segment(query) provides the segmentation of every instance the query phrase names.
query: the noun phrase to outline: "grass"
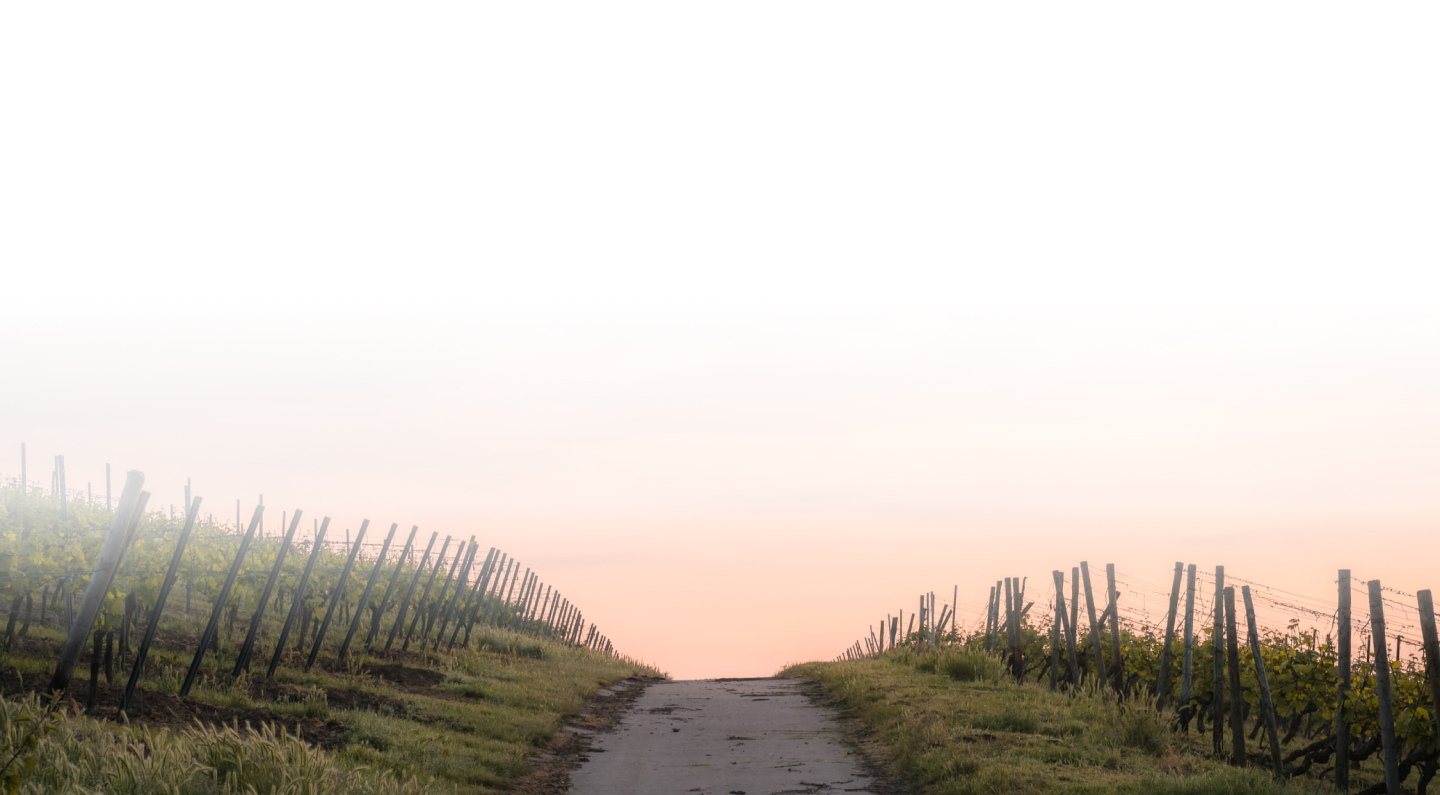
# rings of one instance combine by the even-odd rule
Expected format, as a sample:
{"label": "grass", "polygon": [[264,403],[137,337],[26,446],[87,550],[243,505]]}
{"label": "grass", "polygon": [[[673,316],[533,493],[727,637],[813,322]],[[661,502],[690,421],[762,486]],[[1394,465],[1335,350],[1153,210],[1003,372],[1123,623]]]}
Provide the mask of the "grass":
{"label": "grass", "polygon": [[[190,694],[193,700],[214,705],[335,721],[344,726],[343,745],[327,752],[272,726],[196,727],[179,731],[93,719],[71,707],[62,712],[49,731],[40,731],[33,757],[35,768],[20,793],[175,793],[179,795],[250,792],[304,795],[443,793],[484,793],[502,791],[525,770],[527,760],[596,690],[631,675],[658,676],[660,672],[586,650],[489,628],[468,649],[380,660],[359,655],[340,672],[306,672],[282,666],[275,679],[288,687],[289,696],[275,701],[259,696],[253,673],[232,684],[222,675],[203,680]],[[0,701],[12,747],[40,723],[18,719],[44,713],[34,696],[11,695]],[[437,671],[433,686],[397,685],[367,672],[371,663],[395,663]],[[26,683],[41,683],[51,662],[13,652],[0,657],[0,665],[25,672]],[[326,696],[341,691],[373,695],[369,708],[339,709]],[[179,678],[164,668],[146,681],[146,688],[175,691]],[[213,674],[221,673],[219,665],[206,665]]]}
{"label": "grass", "polygon": [[902,648],[877,658],[796,665],[786,669],[781,675],[813,680],[868,729],[871,749],[899,776],[924,793],[936,795],[979,795],[983,793],[1057,793],[1095,795],[1150,793],[1178,795],[1313,795],[1317,782],[1276,783],[1265,769],[1239,769],[1204,757],[1210,739],[1179,733],[1151,705],[1140,703],[1119,704],[1093,691],[1072,695],[1053,693],[1041,685],[1018,685],[1004,677],[999,660],[980,652],[955,649],[918,653]]}

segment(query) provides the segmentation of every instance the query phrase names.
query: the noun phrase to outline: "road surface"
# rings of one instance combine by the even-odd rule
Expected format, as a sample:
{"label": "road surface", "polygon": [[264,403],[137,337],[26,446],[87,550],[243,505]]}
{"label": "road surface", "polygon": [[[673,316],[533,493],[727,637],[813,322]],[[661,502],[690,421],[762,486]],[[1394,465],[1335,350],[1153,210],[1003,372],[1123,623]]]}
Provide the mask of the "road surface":
{"label": "road surface", "polygon": [[721,680],[661,682],[649,686],[613,732],[594,736],[586,762],[572,774],[572,795],[735,795],[797,795],[801,793],[876,793],[876,782],[863,771],[858,754],[842,739],[839,723],[830,709],[814,704],[804,693],[800,681],[777,679]]}

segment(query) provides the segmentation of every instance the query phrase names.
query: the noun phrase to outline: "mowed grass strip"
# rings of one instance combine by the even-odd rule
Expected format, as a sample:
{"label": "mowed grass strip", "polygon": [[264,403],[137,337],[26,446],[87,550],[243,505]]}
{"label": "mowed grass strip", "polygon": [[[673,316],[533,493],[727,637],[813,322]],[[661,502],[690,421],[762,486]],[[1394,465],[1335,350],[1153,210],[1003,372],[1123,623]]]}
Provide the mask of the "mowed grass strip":
{"label": "mowed grass strip", "polygon": [[1277,784],[1266,770],[1236,768],[1202,757],[1199,746],[1210,738],[1175,732],[1157,711],[1145,704],[1123,705],[1093,692],[1071,695],[1050,692],[1043,684],[1018,685],[1004,676],[999,660],[982,653],[960,649],[921,653],[901,649],[876,658],[839,662],[806,663],[785,669],[780,675],[812,680],[868,730],[869,751],[906,782],[927,795],[964,795],[1034,793],[1105,795],[1112,793],[1159,793],[1163,795],[1296,795],[1316,792],[1316,781]]}

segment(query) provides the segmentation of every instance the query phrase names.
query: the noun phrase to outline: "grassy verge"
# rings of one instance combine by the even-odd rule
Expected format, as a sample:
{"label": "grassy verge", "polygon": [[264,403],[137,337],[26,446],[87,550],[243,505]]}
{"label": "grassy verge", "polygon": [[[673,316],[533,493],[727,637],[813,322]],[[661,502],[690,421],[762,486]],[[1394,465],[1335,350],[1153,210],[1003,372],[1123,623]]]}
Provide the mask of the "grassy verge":
{"label": "grassy verge", "polygon": [[814,681],[867,728],[872,750],[904,780],[926,794],[963,795],[982,793],[1125,793],[1271,795],[1334,791],[1328,783],[1306,780],[1277,784],[1266,770],[1236,768],[1208,758],[1209,738],[1179,733],[1148,704],[1119,705],[1093,692],[1073,695],[1054,693],[1040,685],[1017,685],[1004,677],[998,661],[981,653],[957,649],[919,654],[903,648],[873,659],[803,664],[786,669],[782,674]]}
{"label": "grassy verge", "polygon": [[[502,790],[525,770],[527,757],[598,689],[630,676],[658,676],[659,672],[582,649],[490,628],[474,639],[470,648],[448,653],[354,657],[340,670],[310,672],[282,666],[273,683],[246,676],[233,683],[218,675],[191,693],[196,709],[222,710],[204,715],[234,715],[234,725],[165,726],[141,717],[130,724],[88,717],[70,700],[46,727],[38,696],[12,687],[0,704],[0,746],[18,750],[33,733],[36,747],[19,755],[31,767],[20,793],[291,793],[313,795],[348,793],[484,793]],[[12,651],[0,658],[0,667],[20,675],[46,667],[46,659]],[[314,744],[268,721],[301,720],[324,731],[327,740]],[[149,696],[158,705],[172,677],[156,676]],[[101,705],[118,697],[118,683],[102,687]],[[87,683],[79,682],[67,698],[74,699]],[[95,712],[103,718],[114,712],[100,707]],[[162,654],[156,668],[167,665]]]}

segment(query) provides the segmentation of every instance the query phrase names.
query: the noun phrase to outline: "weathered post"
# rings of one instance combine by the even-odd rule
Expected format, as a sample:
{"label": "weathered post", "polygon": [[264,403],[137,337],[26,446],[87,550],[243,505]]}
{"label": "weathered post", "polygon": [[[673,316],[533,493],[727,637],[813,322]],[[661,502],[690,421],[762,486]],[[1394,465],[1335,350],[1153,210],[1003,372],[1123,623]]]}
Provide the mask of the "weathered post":
{"label": "weathered post", "polygon": [[[337,660],[345,661],[350,646],[357,631],[363,620],[366,607],[374,586],[386,562],[386,558],[398,527],[398,523],[394,523],[388,532],[376,561],[356,606],[352,620],[337,654]],[[397,572],[401,564],[397,562],[396,568]],[[375,623],[379,624],[377,615]]]}
{"label": "weathered post", "polygon": [[1098,685],[1103,690],[1108,678],[1103,657],[1103,644],[1099,627],[1088,566],[1088,562],[1082,561],[1079,568],[1083,581],[1090,627]]}
{"label": "weathered post", "polygon": [[419,622],[423,620],[432,588],[438,576],[439,571],[444,562],[445,554],[453,537],[447,536],[433,566],[420,600],[416,605],[415,616],[407,630],[402,646],[402,651],[408,650],[409,644]]}
{"label": "weathered post", "polygon": [[1368,582],[1369,596],[1370,620],[1374,645],[1374,667],[1381,733],[1385,780],[1387,795],[1399,795],[1398,760],[1399,749],[1395,734],[1392,698],[1391,674],[1388,657],[1388,645],[1385,630],[1382,587],[1380,580],[1372,580]]}
{"label": "weathered post", "polygon": [[1195,564],[1190,564],[1187,568],[1187,585],[1186,608],[1184,627],[1184,640],[1181,690],[1179,707],[1181,715],[1181,724],[1188,734],[1190,715],[1190,701],[1193,676],[1193,628],[1196,568]]}
{"label": "weathered post", "polygon": [[350,573],[368,528],[369,520],[365,519],[357,532],[354,544],[350,545],[346,560],[327,606],[325,614],[317,631],[315,639],[304,668],[306,674],[311,670],[321,648],[337,605],[345,600],[345,587]]}
{"label": "weathered post", "polygon": [[1124,689],[1124,666],[1121,653],[1121,645],[1119,625],[1118,604],[1119,594],[1116,585],[1115,567],[1113,563],[1108,563],[1106,567],[1109,610],[1112,614],[1111,629],[1112,650],[1111,656],[1115,680],[1114,687],[1117,693],[1122,693]]}
{"label": "weathered post", "polygon": [[[504,614],[503,617],[497,617],[497,626],[509,627],[511,617],[513,617],[513,599],[516,587],[521,578],[515,577],[510,582],[508,588],[502,592],[501,608]],[[517,560],[514,567],[515,574],[519,573],[519,565]],[[527,577],[529,570],[527,566],[526,573]]]}
{"label": "weathered post", "polygon": [[162,612],[177,576],[180,565],[197,517],[201,498],[195,496],[191,501],[189,510],[175,547],[169,567],[163,580],[154,605],[151,610],[146,630],[141,640],[129,679],[123,692],[119,708],[120,713],[127,712],[142,673],[151,644],[157,631]]}
{"label": "weathered post", "polygon": [[[323,550],[323,543],[330,519],[327,516],[314,532],[311,552],[294,591],[290,610],[283,624],[266,673],[266,678],[273,678],[284,651],[286,642],[296,618],[301,615],[305,605],[308,582],[316,562]],[[304,635],[308,621],[302,621],[300,632],[300,646],[304,641]]]}
{"label": "weathered post", "polygon": [[478,553],[478,545],[472,537],[468,544],[468,551],[459,573],[455,591],[447,604],[442,601],[442,611],[436,633],[434,650],[437,650],[444,639],[444,633],[451,615],[456,612],[458,603],[462,596],[468,592],[467,586],[469,572],[474,558]]}
{"label": "weathered post", "polygon": [[413,526],[403,548],[393,572],[388,582],[372,621],[364,645],[367,650],[371,648],[382,620],[384,614],[388,608],[390,600],[405,563],[412,549],[414,540],[418,530],[418,526]]}
{"label": "weathered post", "polygon": [[205,630],[201,637],[199,645],[179,691],[181,697],[187,696],[198,674],[205,655],[215,638],[219,622],[235,580],[259,523],[264,507],[258,505],[246,532],[242,538],[234,560],[213,606],[212,614]]}
{"label": "weathered post", "polygon": [[473,543],[473,539],[469,542],[462,542],[462,546],[453,560],[445,579],[441,584],[441,590],[426,617],[422,625],[420,651],[424,651],[431,630],[440,616],[440,612],[446,602],[447,594],[450,585],[463,560],[467,560],[473,553],[471,547]]}
{"label": "weathered post", "polygon": [[1077,687],[1079,683],[1079,669],[1075,643],[1075,628],[1070,623],[1065,604],[1064,592],[1064,576],[1060,570],[1054,570],[1053,575],[1057,595],[1059,619],[1064,626],[1066,638],[1066,649],[1071,688]]}
{"label": "weathered post", "polygon": [[1214,617],[1212,640],[1213,651],[1212,704],[1213,713],[1212,746],[1214,756],[1218,758],[1223,754],[1223,744],[1224,734],[1223,723],[1225,682],[1224,677],[1224,583],[1224,567],[1217,564],[1215,574]]}
{"label": "weathered post", "polygon": [[500,574],[505,567],[509,555],[497,549],[493,559],[489,565],[482,582],[477,585],[476,600],[467,619],[463,644],[467,649],[473,628],[478,623],[482,623],[490,605],[493,601],[493,595],[499,584]]}
{"label": "weathered post", "polygon": [[1169,675],[1173,655],[1172,651],[1178,604],[1179,593],[1184,565],[1183,562],[1176,562],[1172,588],[1170,595],[1164,643],[1161,653],[1159,674],[1156,685],[1157,709],[1163,710],[1169,695]]}
{"label": "weathered post", "polygon": [[417,566],[416,570],[398,609],[384,648],[389,651],[399,631],[403,627],[407,612],[417,586],[427,564],[434,544],[438,536],[438,532],[432,532],[432,536],[428,543],[425,551]]}
{"label": "weathered post", "polygon": [[1263,660],[1260,636],[1257,627],[1251,594],[1249,586],[1242,586],[1242,592],[1247,614],[1248,638],[1256,670],[1257,685],[1260,692],[1260,705],[1263,719],[1269,738],[1273,773],[1277,779],[1283,779],[1283,769],[1280,750],[1277,718]]}
{"label": "weathered post", "polygon": [[269,600],[280,574],[294,535],[297,530],[302,511],[297,510],[289,522],[289,526],[281,540],[275,560],[257,606],[251,617],[251,621],[246,636],[232,672],[232,678],[238,678],[242,671],[248,670],[250,659],[261,622]]}
{"label": "weathered post", "polygon": [[992,616],[994,612],[994,608],[996,596],[996,588],[991,586],[986,608],[984,634],[984,650],[988,652],[992,650]]}
{"label": "weathered post", "polygon": [[1052,621],[1050,659],[1050,689],[1057,692],[1059,687],[1060,648],[1061,626],[1063,622],[1063,594],[1057,587],[1054,609],[1054,615]]}
{"label": "weathered post", "polygon": [[502,574],[496,581],[495,590],[491,593],[485,610],[482,616],[482,623],[498,626],[500,622],[500,614],[504,607],[504,596],[518,563],[512,558],[507,561],[503,561]]}
{"label": "weathered post", "polygon": [[1337,705],[1335,715],[1336,754],[1335,771],[1337,790],[1342,793],[1348,792],[1350,736],[1349,713],[1347,706],[1351,676],[1351,638],[1352,630],[1351,607],[1351,574],[1349,569],[1340,569],[1338,580],[1338,604],[1336,624],[1337,636]]}
{"label": "weathered post", "polygon": [[1224,592],[1225,610],[1227,634],[1226,642],[1230,688],[1230,724],[1232,739],[1232,765],[1244,767],[1246,763],[1246,750],[1245,746],[1243,702],[1241,695],[1241,677],[1234,587],[1225,587]]}
{"label": "weathered post", "polygon": [[120,564],[133,528],[138,525],[149,495],[142,491],[144,474],[133,470],[127,474],[127,482],[118,509],[113,517],[76,617],[68,627],[68,634],[50,683],[50,690],[64,693],[73,675],[75,665],[89,639],[94,623]]}
{"label": "weathered post", "polygon": [[1431,714],[1436,730],[1436,736],[1440,738],[1440,639],[1437,639],[1437,629],[1431,590],[1417,591],[1417,596],[1427,677],[1431,701]]}
{"label": "weathered post", "polygon": [[1004,582],[1006,649],[1006,658],[1007,664],[1013,676],[1015,669],[1015,657],[1016,645],[1014,619],[1015,605],[1015,592],[1017,583],[1013,583],[1011,577],[1005,577]]}
{"label": "weathered post", "polygon": [[470,623],[482,594],[488,583],[498,550],[492,546],[476,577],[474,585],[468,592],[457,616],[456,623],[449,642],[446,650],[452,650],[460,633],[464,629],[468,641]]}

